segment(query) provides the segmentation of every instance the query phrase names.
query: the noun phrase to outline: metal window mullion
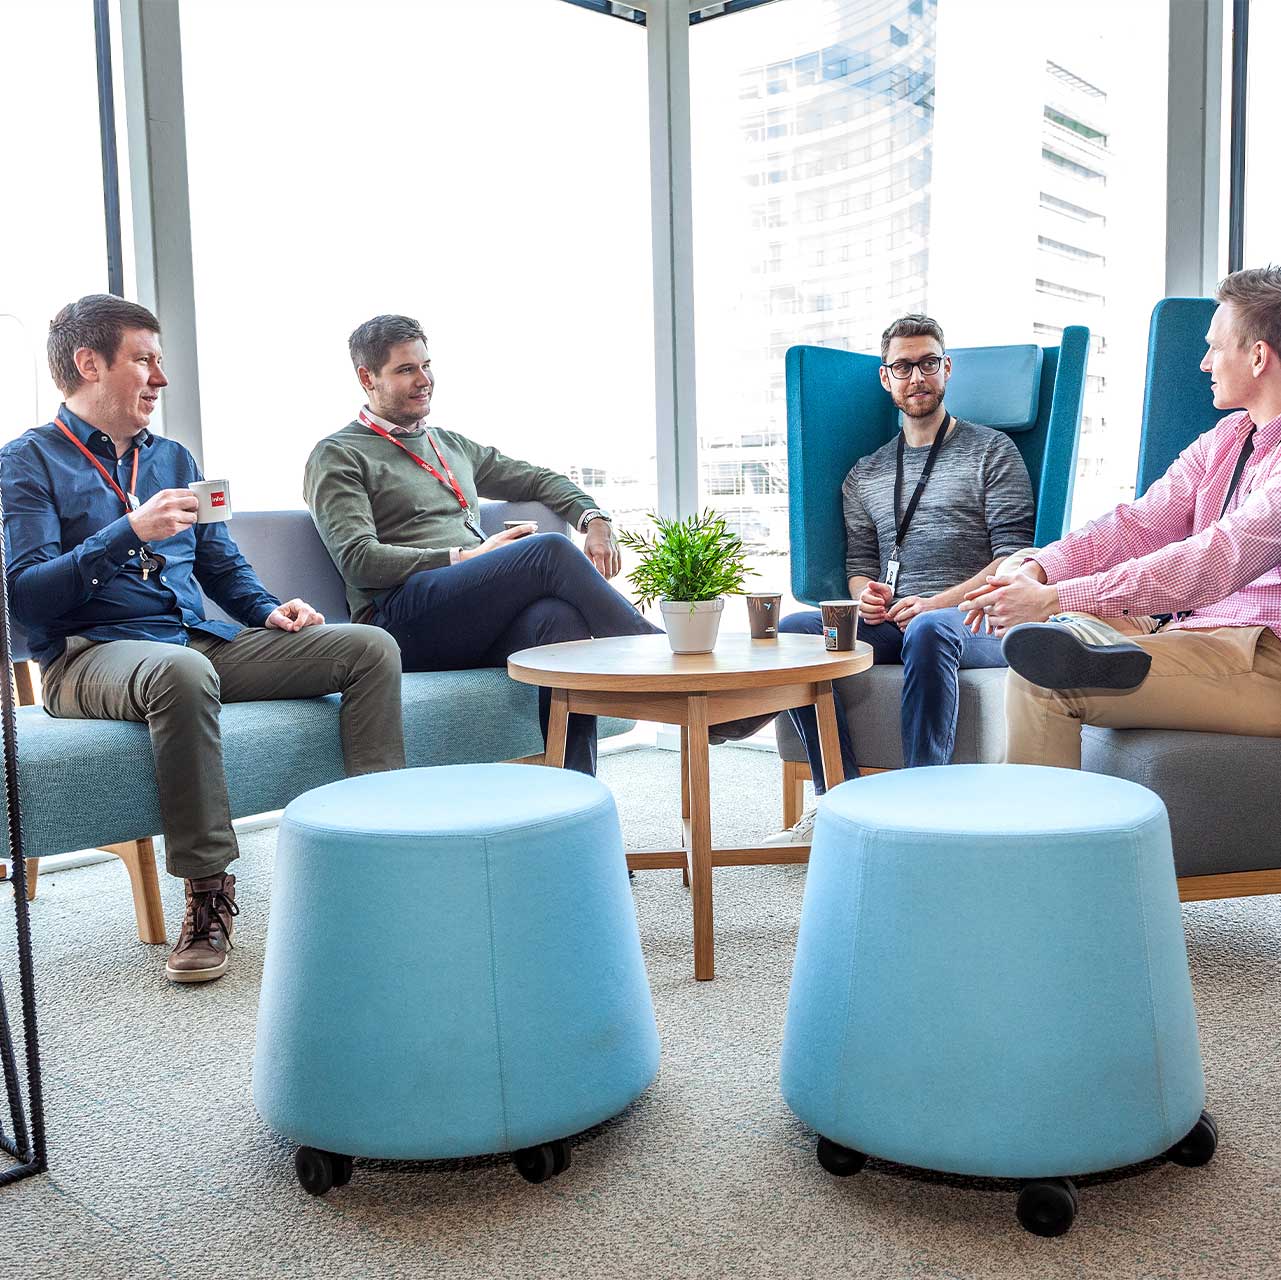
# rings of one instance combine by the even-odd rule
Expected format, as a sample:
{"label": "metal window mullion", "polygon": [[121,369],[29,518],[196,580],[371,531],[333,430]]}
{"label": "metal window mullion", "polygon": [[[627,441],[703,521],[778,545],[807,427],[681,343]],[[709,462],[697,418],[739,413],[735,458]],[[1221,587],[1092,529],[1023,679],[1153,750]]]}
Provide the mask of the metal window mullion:
{"label": "metal window mullion", "polygon": [[1170,0],[1167,129],[1166,295],[1202,296],[1212,293],[1220,273],[1220,207],[1221,197],[1223,62],[1223,0]]}
{"label": "metal window mullion", "polygon": [[647,7],[655,346],[657,490],[659,511],[682,516],[695,512],[698,502],[698,444],[695,405],[694,305],[688,6],[684,0],[653,0]]}
{"label": "metal window mullion", "polygon": [[1250,0],[1233,0],[1231,84],[1230,166],[1228,216],[1229,231],[1228,272],[1239,271],[1243,265],[1245,214],[1246,157],[1248,42]]}
{"label": "metal window mullion", "polygon": [[108,0],[94,0],[95,52],[96,61],[107,260],[108,292],[123,297],[124,279],[118,162]]}
{"label": "metal window mullion", "polygon": [[120,0],[122,60],[135,250],[137,300],[155,312],[162,325],[166,372],[171,383],[161,400],[162,432],[187,447],[203,467],[203,445],[200,404],[179,11],[177,0]]}

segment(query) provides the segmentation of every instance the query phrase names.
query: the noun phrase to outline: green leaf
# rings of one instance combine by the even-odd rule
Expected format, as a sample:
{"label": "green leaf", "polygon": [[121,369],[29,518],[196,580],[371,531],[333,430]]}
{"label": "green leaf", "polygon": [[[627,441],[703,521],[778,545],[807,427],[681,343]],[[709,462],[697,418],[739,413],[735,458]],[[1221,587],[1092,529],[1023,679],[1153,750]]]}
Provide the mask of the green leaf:
{"label": "green leaf", "polygon": [[701,514],[678,521],[649,513],[658,535],[620,531],[619,542],[640,557],[637,566],[627,575],[636,590],[641,608],[660,600],[698,602],[744,591],[745,577],[757,573],[746,565],[746,551],[740,538],[728,531],[723,518],[706,508]]}

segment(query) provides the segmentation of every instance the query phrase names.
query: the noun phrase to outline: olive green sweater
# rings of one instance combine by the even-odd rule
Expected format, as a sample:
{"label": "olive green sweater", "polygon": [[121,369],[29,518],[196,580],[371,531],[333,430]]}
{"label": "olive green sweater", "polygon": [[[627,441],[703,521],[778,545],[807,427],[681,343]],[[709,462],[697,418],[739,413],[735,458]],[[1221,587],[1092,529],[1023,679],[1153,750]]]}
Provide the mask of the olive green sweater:
{"label": "olive green sweater", "polygon": [[[364,621],[378,598],[419,570],[449,566],[451,548],[479,546],[479,537],[468,530],[454,493],[387,440],[355,421],[317,443],[305,465],[304,496],[324,543],[343,576],[352,620]],[[574,525],[595,503],[565,476],[512,458],[451,431],[432,429],[431,434],[473,510],[480,496],[493,499],[542,502]],[[398,436],[404,446],[442,470],[423,430]]]}

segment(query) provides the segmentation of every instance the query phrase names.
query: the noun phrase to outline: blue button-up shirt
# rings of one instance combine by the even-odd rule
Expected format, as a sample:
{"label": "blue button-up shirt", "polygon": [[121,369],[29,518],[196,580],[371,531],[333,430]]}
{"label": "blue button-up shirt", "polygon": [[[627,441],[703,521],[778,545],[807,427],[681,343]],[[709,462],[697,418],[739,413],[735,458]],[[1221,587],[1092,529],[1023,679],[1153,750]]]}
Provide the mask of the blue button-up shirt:
{"label": "blue button-up shirt", "polygon": [[[164,564],[143,579],[140,558],[144,547],[126,516],[120,497],[54,423],[32,429],[0,450],[0,475],[7,559],[7,581],[12,614],[26,628],[32,655],[44,665],[63,653],[67,636],[78,635],[97,641],[129,639],[186,644],[188,628],[231,639],[241,628],[234,623],[206,619],[201,591],[246,626],[260,626],[280,602],[268,593],[232,539],[225,521],[194,525],[173,536],[146,545]],[[127,493],[134,457],[138,453],[137,495],[142,503],[162,489],[183,487],[203,478],[191,453],[178,443],[143,430],[120,459],[110,438],[62,406],[60,416]]]}

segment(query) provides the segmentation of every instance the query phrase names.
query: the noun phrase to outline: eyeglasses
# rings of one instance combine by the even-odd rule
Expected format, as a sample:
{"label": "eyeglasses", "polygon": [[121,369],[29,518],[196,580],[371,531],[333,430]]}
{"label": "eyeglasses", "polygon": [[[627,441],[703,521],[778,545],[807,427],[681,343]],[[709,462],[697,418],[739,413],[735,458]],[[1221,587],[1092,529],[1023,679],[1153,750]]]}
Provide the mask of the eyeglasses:
{"label": "eyeglasses", "polygon": [[923,376],[931,376],[937,373],[941,367],[944,359],[944,355],[929,355],[917,361],[897,360],[891,363],[882,363],[881,367],[887,369],[896,380],[908,380],[912,375],[914,370],[919,369]]}

